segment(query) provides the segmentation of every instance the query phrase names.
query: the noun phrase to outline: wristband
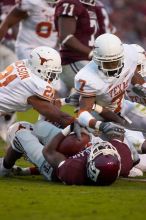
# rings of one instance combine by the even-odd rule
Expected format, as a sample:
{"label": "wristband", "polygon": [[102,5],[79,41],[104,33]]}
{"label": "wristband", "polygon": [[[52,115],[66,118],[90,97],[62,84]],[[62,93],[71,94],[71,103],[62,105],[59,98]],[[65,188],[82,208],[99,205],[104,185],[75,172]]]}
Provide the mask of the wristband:
{"label": "wristband", "polygon": [[60,99],[61,105],[62,106],[63,106],[67,104],[66,100],[65,99],[67,98],[62,98]]}
{"label": "wristband", "polygon": [[99,131],[100,123],[101,125],[102,121],[97,121],[95,125],[95,129],[98,129]]}
{"label": "wristband", "polygon": [[63,129],[61,130],[63,131],[61,131],[64,136],[66,136],[70,134],[71,132],[71,126],[69,125]]}
{"label": "wristband", "polygon": [[87,111],[83,111],[83,113],[82,111],[77,119],[80,124],[85,127],[89,127],[90,120],[95,118]]}
{"label": "wristband", "polygon": [[145,88],[146,88],[146,82],[141,85]]}

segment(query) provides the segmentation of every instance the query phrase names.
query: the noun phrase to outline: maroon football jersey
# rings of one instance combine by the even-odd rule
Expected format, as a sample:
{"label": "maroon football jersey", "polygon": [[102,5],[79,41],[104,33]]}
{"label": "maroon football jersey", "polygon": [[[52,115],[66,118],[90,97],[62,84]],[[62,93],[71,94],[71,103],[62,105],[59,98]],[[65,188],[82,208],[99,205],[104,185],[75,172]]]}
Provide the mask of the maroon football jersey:
{"label": "maroon football jersey", "polygon": [[[4,1],[0,1],[0,22],[1,22],[5,19],[7,15],[15,4],[15,0],[2,0]],[[14,39],[15,39],[15,38],[10,28],[9,31],[6,35],[5,38],[9,40]]]}
{"label": "maroon football jersey", "polygon": [[83,185],[87,184],[88,181],[87,174],[86,166],[87,162],[87,155],[88,155],[90,151],[89,148],[85,150],[81,152],[80,152],[74,156],[69,158],[58,168],[57,173],[58,178],[63,182],[69,185]]}
{"label": "maroon football jersey", "polygon": [[[56,175],[59,179],[61,181],[67,184],[72,185],[84,185],[89,184],[89,179],[87,176],[87,171],[86,167],[87,163],[87,158],[90,153],[90,147],[89,147],[84,150],[73,156],[64,161],[64,163],[57,169],[56,174]],[[117,150],[121,158],[121,167],[120,176],[127,177],[129,173],[133,166],[133,162],[131,154],[131,152],[126,144],[123,143],[115,139],[110,142]],[[94,184],[91,182],[90,180],[90,184]]]}
{"label": "maroon football jersey", "polygon": [[120,176],[127,177],[129,173],[133,166],[133,161],[132,159],[131,152],[127,145],[117,140],[112,140],[110,143],[116,148],[121,158],[121,167]]}
{"label": "maroon football jersey", "polygon": [[[93,47],[94,41],[96,37],[108,31],[109,25],[109,20],[108,15],[104,7],[100,2],[96,3],[96,6],[88,6],[82,3],[78,0],[60,0],[58,4],[56,5],[55,16],[55,23],[57,31],[58,29],[58,19],[60,16],[75,17],[76,21],[76,31],[74,35],[77,39],[85,45],[91,48]],[[64,45],[65,46],[62,46],[60,51],[61,53],[62,61],[62,65],[72,63],[76,61],[83,60],[88,60],[88,56],[85,56],[79,53],[72,50]]]}

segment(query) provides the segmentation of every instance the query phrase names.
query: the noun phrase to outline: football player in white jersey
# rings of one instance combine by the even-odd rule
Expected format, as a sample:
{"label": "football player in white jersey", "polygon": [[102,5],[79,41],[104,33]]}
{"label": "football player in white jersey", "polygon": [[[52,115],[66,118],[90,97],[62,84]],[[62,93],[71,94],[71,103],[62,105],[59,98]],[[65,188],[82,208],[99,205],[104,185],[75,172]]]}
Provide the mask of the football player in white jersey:
{"label": "football player in white jersey", "polygon": [[55,91],[53,87],[58,79],[61,72],[62,71],[61,60],[59,53],[54,49],[44,46],[40,46],[33,50],[30,55],[30,59],[19,60],[7,67],[0,75],[0,111],[1,115],[7,114],[16,111],[25,111],[32,107],[38,111],[38,112],[46,117],[52,121],[58,122],[64,126],[65,126],[74,120],[74,118],[65,113],[61,112],[58,107],[54,106],[55,98]]}
{"label": "football player in white jersey", "polygon": [[55,9],[48,4],[52,2],[57,2],[54,0],[55,1],[39,0],[18,0],[15,6],[14,7],[3,22],[0,27],[0,41],[4,37],[10,27],[14,26],[17,23],[19,23],[19,28],[17,37],[16,42],[16,52],[18,59],[25,59],[29,58],[30,52],[33,49],[39,46],[49,46],[55,48],[57,44],[57,32],[55,31],[54,22],[54,11]]}
{"label": "football player in white jersey", "polygon": [[[136,44],[132,44],[133,47],[136,48],[137,52],[138,50],[138,62],[137,67],[138,73],[142,75],[142,76],[146,81],[146,51],[141,46]],[[140,103],[138,104],[146,105],[146,99],[143,98],[137,95],[133,90],[133,86],[131,84],[127,90],[126,96],[128,100],[131,100],[133,102]]]}
{"label": "football player in white jersey", "polygon": [[[52,2],[53,4],[58,1],[55,0],[17,0],[15,5],[4,20],[3,21],[0,26],[0,41],[1,41],[8,31],[8,29],[14,26],[19,23],[18,35],[17,35],[15,47],[16,54],[19,60],[20,59],[28,59],[30,54],[31,50],[39,46],[49,46],[55,48],[56,48],[57,44],[57,32],[55,31],[54,22],[54,10],[55,10],[52,6]],[[7,128],[11,122],[10,120],[6,121],[4,117],[1,117],[0,120],[1,124],[0,128],[3,139],[5,140],[5,133],[7,129]],[[61,82],[57,81],[58,87],[59,87]],[[14,118],[14,114],[12,114],[12,118]]]}
{"label": "football player in white jersey", "polygon": [[[138,52],[132,45],[122,44],[121,40],[116,36],[112,34],[104,34],[99,36],[96,40],[94,45],[93,56],[93,60],[82,69],[78,73],[75,78],[75,87],[77,91],[80,95],[80,108],[78,120],[84,126],[88,126],[94,128],[99,128],[99,120],[97,123],[94,117],[89,113],[92,109],[94,104],[96,103],[94,110],[98,113],[102,113],[104,109],[108,109],[120,115],[128,121],[127,116],[127,107],[123,102],[126,90],[129,86],[131,82],[134,85],[140,85],[142,93],[141,94],[142,97],[146,97],[146,85],[144,80],[141,75],[136,72],[136,69],[138,61]],[[143,121],[143,118],[139,118],[142,120],[132,122],[131,126],[138,130],[142,128],[146,130],[146,125]],[[143,122],[143,127],[141,127],[141,122]],[[110,117],[110,115],[107,116]]]}

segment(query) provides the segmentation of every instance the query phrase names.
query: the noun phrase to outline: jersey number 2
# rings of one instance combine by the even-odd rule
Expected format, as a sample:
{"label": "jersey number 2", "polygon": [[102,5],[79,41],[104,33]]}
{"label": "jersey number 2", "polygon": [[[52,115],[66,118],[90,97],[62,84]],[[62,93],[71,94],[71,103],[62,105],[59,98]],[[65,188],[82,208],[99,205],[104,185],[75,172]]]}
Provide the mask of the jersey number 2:
{"label": "jersey number 2", "polygon": [[10,75],[12,72],[14,68],[13,66],[8,66],[5,71],[1,72],[0,75],[0,80],[3,80],[3,82],[0,82],[0,87],[5,87],[6,86],[16,78],[17,78],[17,75],[16,74]]}

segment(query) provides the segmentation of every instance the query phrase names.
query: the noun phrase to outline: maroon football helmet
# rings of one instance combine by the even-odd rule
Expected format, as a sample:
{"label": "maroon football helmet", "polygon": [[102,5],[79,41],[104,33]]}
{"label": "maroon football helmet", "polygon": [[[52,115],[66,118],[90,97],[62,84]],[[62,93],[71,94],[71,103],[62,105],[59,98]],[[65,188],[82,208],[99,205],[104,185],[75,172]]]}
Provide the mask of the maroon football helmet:
{"label": "maroon football helmet", "polygon": [[87,167],[87,175],[90,180],[96,185],[109,185],[113,183],[116,180],[119,175],[121,166],[121,162],[120,156],[117,151],[115,147],[113,147],[113,145],[108,142],[104,142],[104,141],[99,143],[99,142],[94,144],[91,148],[91,152],[88,158]]}
{"label": "maroon football helmet", "polygon": [[80,0],[81,3],[93,6],[95,6],[95,0]]}

